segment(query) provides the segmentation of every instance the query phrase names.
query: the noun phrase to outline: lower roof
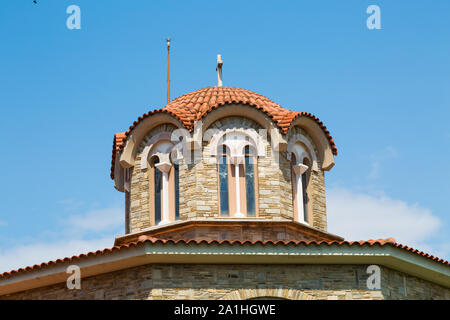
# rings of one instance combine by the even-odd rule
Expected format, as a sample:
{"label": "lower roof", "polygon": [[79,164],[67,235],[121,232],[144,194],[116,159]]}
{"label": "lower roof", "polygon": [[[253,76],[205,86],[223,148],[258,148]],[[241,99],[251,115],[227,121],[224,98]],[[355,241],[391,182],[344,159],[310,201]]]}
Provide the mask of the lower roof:
{"label": "lower roof", "polygon": [[0,295],[32,289],[66,281],[67,277],[66,268],[74,263],[80,267],[83,277],[87,277],[147,264],[158,263],[171,264],[175,263],[194,264],[373,264],[382,265],[443,286],[450,288],[450,266],[449,262],[397,243],[393,238],[362,241],[237,241],[225,240],[221,241],[189,240],[165,240],[142,236],[136,241],[89,253],[48,262],[0,274]]}

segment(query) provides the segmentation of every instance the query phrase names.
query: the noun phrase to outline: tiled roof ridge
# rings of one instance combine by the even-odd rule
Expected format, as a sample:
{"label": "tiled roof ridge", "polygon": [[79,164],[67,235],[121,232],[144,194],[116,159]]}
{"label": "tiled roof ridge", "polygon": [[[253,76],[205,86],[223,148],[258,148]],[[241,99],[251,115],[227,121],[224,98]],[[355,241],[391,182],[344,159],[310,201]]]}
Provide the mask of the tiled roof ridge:
{"label": "tiled roof ridge", "polygon": [[313,240],[309,241],[301,240],[268,240],[264,241],[260,240],[254,241],[247,240],[243,241],[239,240],[189,240],[181,239],[177,240],[169,239],[161,239],[143,235],[137,241],[87,253],[65,258],[42,263],[6,272],[0,274],[0,279],[24,272],[40,269],[60,263],[72,261],[92,256],[101,255],[140,245],[146,243],[160,243],[164,244],[168,243],[177,244],[181,243],[186,244],[216,244],[220,245],[227,244],[232,245],[236,244],[243,245],[268,245],[266,244],[276,245],[280,244],[285,245],[327,245],[329,246],[336,245],[340,246],[345,245],[354,246],[352,245],[366,246],[364,245],[372,246],[377,245],[381,246],[390,245],[427,258],[434,261],[445,265],[450,266],[450,262],[439,258],[416,249],[397,243],[394,238],[379,239],[373,240],[351,241],[339,241],[335,240],[331,241],[321,241]]}
{"label": "tiled roof ridge", "polygon": [[[338,153],[334,140],[324,124],[315,116],[307,112],[294,112],[283,107],[272,100],[265,96],[247,89],[236,87],[208,87],[210,86],[178,96],[162,108],[150,111],[140,116],[123,134],[127,138],[139,123],[150,116],[159,113],[166,113],[175,117],[189,131],[193,130],[195,121],[199,121],[209,113],[226,104],[241,104],[254,107],[268,116],[283,134],[287,133],[293,121],[302,116],[310,118],[318,124],[328,139],[334,155]],[[126,139],[117,140],[115,135],[111,172],[111,178],[114,179],[115,152],[120,153],[125,145]]]}
{"label": "tiled roof ridge", "polygon": [[[236,90],[247,92],[245,93],[252,94],[256,94],[261,97],[279,106],[284,109],[285,109],[278,104],[266,96],[244,88],[232,86],[225,86],[221,87],[213,86],[208,86],[203,88],[195,90],[185,94],[183,94],[173,99],[169,104],[182,97],[197,94],[204,91],[208,89],[219,91],[218,87],[219,88],[223,88],[220,90],[224,90],[227,91],[238,89]],[[291,111],[287,109],[286,109],[286,110]]]}
{"label": "tiled roof ridge", "polygon": [[[256,107],[260,110],[264,112],[263,108],[256,103],[259,99],[271,103],[275,107],[280,109],[286,113],[285,117],[296,112],[294,112],[282,107],[270,99],[258,93],[245,89],[237,87],[206,87],[179,96],[171,101],[162,108],[150,111],[141,116],[135,121],[133,123],[125,133],[127,137],[139,122],[151,115],[155,113],[159,113],[163,112],[168,113],[174,116],[183,123],[188,130],[192,131],[194,121],[198,121],[210,112],[223,105],[233,103],[239,103]],[[176,105],[191,97],[199,95],[199,98],[194,106],[193,110],[197,112],[192,112],[190,108],[182,110],[184,112],[190,113],[194,118],[188,118],[180,116],[175,110],[181,109]],[[201,111],[197,108],[200,107],[205,106],[206,102],[204,100],[205,94],[212,91],[221,93],[228,93],[229,95],[228,99],[217,99],[213,96],[212,102],[207,109]],[[236,92],[233,91],[243,92],[248,96],[244,99],[241,97],[236,100]],[[183,107],[187,107],[193,104],[193,102],[189,100]],[[275,116],[269,112],[265,112],[272,120]],[[256,99],[249,97],[255,95]],[[284,127],[278,126],[281,130]],[[233,92],[233,96],[229,94]],[[276,120],[273,121],[278,124]]]}

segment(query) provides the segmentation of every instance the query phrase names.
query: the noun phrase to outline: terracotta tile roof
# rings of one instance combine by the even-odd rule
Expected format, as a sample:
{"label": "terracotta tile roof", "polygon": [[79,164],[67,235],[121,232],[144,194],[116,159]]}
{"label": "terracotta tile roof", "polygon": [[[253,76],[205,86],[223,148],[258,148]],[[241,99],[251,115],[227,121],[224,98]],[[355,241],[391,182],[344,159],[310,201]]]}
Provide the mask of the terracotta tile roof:
{"label": "terracotta tile roof", "polygon": [[121,148],[123,147],[125,143],[126,137],[125,133],[117,133],[114,135],[112,153],[111,172],[111,178],[114,179],[114,172],[116,156],[119,152],[120,153]]}
{"label": "terracotta tile roof", "polygon": [[359,241],[288,241],[278,240],[274,241],[270,240],[264,241],[258,241],[222,240],[223,241],[213,240],[209,241],[203,240],[170,240],[162,239],[146,236],[141,236],[137,241],[96,251],[56,260],[30,266],[6,272],[0,274],[0,279],[15,275],[17,274],[36,270],[66,262],[72,262],[83,258],[102,255],[134,247],[146,243],[160,243],[164,244],[168,243],[177,244],[194,244],[198,245],[203,244],[216,244],[220,245],[224,244],[233,245],[256,245],[258,244],[265,245],[269,244],[274,245],[325,245],[329,246],[336,245],[341,246],[345,245],[352,246],[372,246],[376,245],[383,246],[390,245],[427,258],[434,261],[445,265],[450,266],[450,262],[447,261],[423,252],[395,242],[395,239],[391,238],[383,239]]}
{"label": "terracotta tile roof", "polygon": [[[306,117],[312,119],[321,127],[328,139],[334,155],[337,155],[337,148],[330,133],[322,122],[316,117],[310,113],[304,112],[294,112],[284,108],[266,97],[251,91],[244,89],[232,87],[208,87],[185,94],[173,100],[161,109],[151,111],[139,117],[129,128],[125,133],[120,133],[120,135],[125,134],[125,140],[122,135],[117,141],[115,135],[113,154],[113,163],[115,160],[115,151],[120,153],[125,143],[126,138],[141,121],[150,116],[157,113],[167,113],[178,119],[189,132],[193,130],[195,121],[201,120],[205,115],[221,106],[228,104],[242,104],[254,107],[263,112],[270,118],[271,118],[284,135],[287,133],[292,122],[299,117]],[[114,179],[114,168],[112,165],[111,172],[111,178]]]}
{"label": "terracotta tile roof", "polygon": [[[264,233],[265,239],[271,236],[266,230],[278,230],[277,233],[284,229],[285,235],[284,241],[294,240],[339,241],[344,241],[344,238],[315,228],[314,227],[290,220],[271,220],[267,219],[237,220],[232,219],[228,220],[216,219],[195,219],[191,220],[180,220],[160,226],[155,226],[150,228],[116,237],[114,245],[119,245],[136,241],[142,236],[146,236],[161,239],[170,239],[174,240],[183,239],[186,241],[196,238],[198,234],[209,234],[209,239],[214,239],[214,234],[230,231],[234,233],[238,230],[242,230],[231,239],[236,240],[250,240],[245,236],[247,228],[251,228],[254,232],[258,232]],[[293,234],[294,234],[303,238],[296,238]],[[202,240],[208,239],[203,236]]]}

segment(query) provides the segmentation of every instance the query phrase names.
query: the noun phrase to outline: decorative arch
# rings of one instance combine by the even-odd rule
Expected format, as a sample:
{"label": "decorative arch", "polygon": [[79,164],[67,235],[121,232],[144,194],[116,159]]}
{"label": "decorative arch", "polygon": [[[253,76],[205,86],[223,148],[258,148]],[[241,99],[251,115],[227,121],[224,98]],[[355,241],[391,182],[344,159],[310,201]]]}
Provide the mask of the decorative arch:
{"label": "decorative arch", "polygon": [[[314,149],[308,150],[305,145],[301,141],[297,140],[296,141],[295,136],[290,140],[288,147],[288,153],[287,157],[291,162],[291,171],[292,195],[294,215],[294,220],[308,225],[311,218],[311,204],[310,200],[311,190],[311,171],[315,161],[312,161],[312,156],[314,153]],[[317,168],[317,161],[316,163],[316,170]]]}
{"label": "decorative arch", "polygon": [[318,166],[318,160],[313,146],[310,142],[304,135],[297,133],[292,136],[289,139],[287,150],[287,160],[291,160],[292,153],[296,154],[297,161],[302,161],[303,159],[300,160],[300,156],[298,148],[296,146],[299,142],[305,146],[307,150],[305,150],[310,161],[311,161],[312,165],[312,170],[317,171],[318,171],[319,167]]}
{"label": "decorative arch", "polygon": [[224,130],[213,130],[215,133],[212,138],[210,144],[210,160],[217,162],[217,174],[219,201],[219,212],[220,216],[234,217],[238,218],[243,217],[256,217],[258,214],[258,198],[257,157],[265,155],[265,144],[260,135],[252,128],[229,128]]}
{"label": "decorative arch", "polygon": [[154,135],[146,144],[142,152],[141,161],[141,169],[149,169],[148,177],[149,181],[150,208],[150,219],[152,225],[162,225],[179,219],[179,167],[171,155],[177,146],[171,139],[172,133],[165,131]]}
{"label": "decorative arch", "polygon": [[277,298],[293,300],[315,300],[314,296],[311,295],[300,290],[288,288],[260,288],[256,289],[239,289],[226,294],[220,299],[225,300],[244,300],[260,298],[268,298],[272,297]]}
{"label": "decorative arch", "polygon": [[143,150],[141,155],[140,166],[141,170],[143,169],[147,169],[149,160],[156,152],[160,152],[162,150],[156,151],[156,149],[160,143],[165,141],[171,144],[172,148],[169,150],[164,150],[163,153],[167,153],[175,155],[171,162],[182,159],[182,151],[180,150],[180,146],[176,145],[172,140],[172,132],[160,132],[151,138],[146,144]]}
{"label": "decorative arch", "polygon": [[317,149],[320,162],[322,163],[321,169],[328,171],[335,165],[334,158],[332,147],[331,149],[329,140],[322,128],[318,125],[316,121],[306,117],[298,117],[293,120],[288,131],[288,135],[291,130],[296,126],[297,126],[303,129],[308,133]]}
{"label": "decorative arch", "polygon": [[202,141],[202,137],[206,130],[210,128],[212,124],[221,119],[235,116],[249,119],[259,124],[262,128],[267,130],[268,136],[273,140],[274,144],[278,144],[280,151],[286,151],[287,143],[285,136],[282,135],[279,129],[271,118],[265,113],[259,109],[242,104],[231,104],[227,105],[224,105],[208,113],[201,119],[202,123],[201,127],[197,126],[194,130],[194,141]]}
{"label": "decorative arch", "polygon": [[147,117],[137,124],[129,134],[122,152],[120,156],[120,165],[124,168],[128,168],[134,166],[135,162],[136,155],[140,144],[148,132],[154,128],[160,125],[165,124],[171,124],[175,126],[180,129],[184,129],[182,123],[176,118],[174,116],[167,113],[159,112],[161,113],[155,113]]}
{"label": "decorative arch", "polygon": [[[240,156],[244,155],[244,150],[246,146],[250,146],[254,150],[256,151],[257,156],[265,156],[265,147],[263,138],[252,128],[231,128],[224,130],[217,130],[213,135],[210,142],[210,156],[216,157],[218,148],[221,145],[226,145],[230,150],[230,156]],[[236,137],[237,139],[233,141],[233,137]],[[248,140],[244,138],[247,136]]]}
{"label": "decorative arch", "polygon": [[291,156],[291,159],[293,154],[297,163],[303,163],[305,159],[306,159],[310,160],[311,158],[309,152],[299,143],[295,143],[292,149],[290,154],[287,154]]}

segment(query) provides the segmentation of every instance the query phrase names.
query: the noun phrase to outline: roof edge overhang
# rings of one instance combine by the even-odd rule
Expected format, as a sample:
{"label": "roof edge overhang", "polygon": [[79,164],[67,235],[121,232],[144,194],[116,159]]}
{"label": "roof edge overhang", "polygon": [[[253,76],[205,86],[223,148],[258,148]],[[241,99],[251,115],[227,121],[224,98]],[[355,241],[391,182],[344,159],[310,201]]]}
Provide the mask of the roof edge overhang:
{"label": "roof edge overhang", "polygon": [[275,243],[267,244],[258,243],[254,244],[206,243],[183,243],[142,241],[133,246],[129,246],[100,255],[86,256],[39,269],[21,273],[0,279],[0,295],[4,295],[65,282],[69,276],[66,272],[67,266],[76,265],[80,267],[82,279],[88,277],[147,264],[310,264],[314,265],[323,264],[373,264],[383,266],[450,288],[450,269],[448,265],[442,264],[391,245],[362,245],[358,246],[343,244],[308,244],[301,243],[279,244]]}
{"label": "roof edge overhang", "polygon": [[152,236],[158,239],[158,235],[170,232],[184,230],[194,227],[207,227],[211,226],[224,227],[254,227],[287,227],[297,232],[302,233],[315,238],[318,240],[331,241],[344,241],[342,237],[326,232],[305,224],[291,220],[286,219],[282,220],[271,220],[260,218],[249,217],[245,218],[219,218],[201,219],[195,219],[176,221],[163,225],[150,227],[140,231],[127,234],[116,238],[114,244],[116,246],[139,240],[139,237],[144,236]]}

